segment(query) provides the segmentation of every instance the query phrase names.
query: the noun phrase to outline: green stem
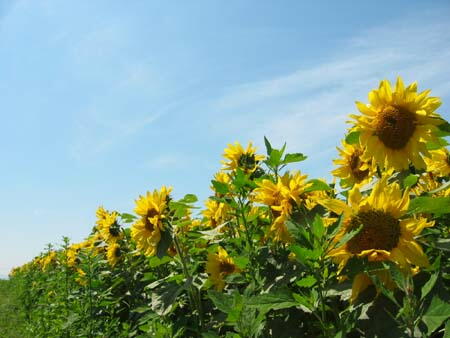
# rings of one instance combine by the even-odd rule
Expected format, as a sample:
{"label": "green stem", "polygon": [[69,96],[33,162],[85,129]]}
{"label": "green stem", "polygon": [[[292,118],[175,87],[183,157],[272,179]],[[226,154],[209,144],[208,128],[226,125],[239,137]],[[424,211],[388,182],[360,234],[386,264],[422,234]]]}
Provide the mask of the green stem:
{"label": "green stem", "polygon": [[175,248],[180,259],[182,266],[183,272],[189,283],[189,298],[191,305],[191,307],[196,309],[199,317],[199,324],[200,322],[199,330],[199,334],[201,333],[203,326],[203,313],[200,294],[193,284],[193,279],[189,272],[186,261],[176,234],[174,233],[173,237]]}

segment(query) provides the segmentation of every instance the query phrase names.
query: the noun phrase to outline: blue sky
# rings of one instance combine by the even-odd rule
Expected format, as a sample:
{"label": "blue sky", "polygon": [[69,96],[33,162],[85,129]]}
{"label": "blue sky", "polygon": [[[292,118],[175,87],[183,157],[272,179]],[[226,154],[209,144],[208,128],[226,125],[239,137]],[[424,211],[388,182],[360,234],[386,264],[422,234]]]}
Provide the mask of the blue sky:
{"label": "blue sky", "polygon": [[220,167],[221,154],[227,143],[254,141],[263,153],[263,135],[267,135],[275,146],[287,141],[288,150],[305,153],[310,158],[297,167],[312,177],[328,177],[339,141],[346,129],[347,114],[355,112],[354,100],[366,101],[367,92],[385,78],[393,81],[399,74],[408,82],[419,80],[419,89],[430,88],[445,101],[439,112],[449,120],[450,78],[450,5],[447,1],[300,2],[294,1],[145,1],[122,2],[118,1],[0,1],[0,87],[2,131],[0,135],[2,162],[0,169],[0,210],[1,216],[0,275],[6,275],[11,268],[29,261],[50,242],[59,242],[64,234],[78,241],[87,235],[94,221],[96,206],[130,212],[138,195],[165,184],[174,186],[175,198],[193,192],[203,200],[207,197],[210,178]]}

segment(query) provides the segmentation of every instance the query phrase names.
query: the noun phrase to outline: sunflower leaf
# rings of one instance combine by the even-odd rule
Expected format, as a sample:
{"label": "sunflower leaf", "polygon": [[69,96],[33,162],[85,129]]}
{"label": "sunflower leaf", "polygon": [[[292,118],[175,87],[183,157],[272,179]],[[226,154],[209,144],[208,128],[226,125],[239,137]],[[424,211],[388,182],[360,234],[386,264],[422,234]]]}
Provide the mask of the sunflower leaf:
{"label": "sunflower leaf", "polygon": [[433,288],[436,283],[437,280],[439,275],[436,271],[434,274],[432,274],[430,278],[421,289],[421,299],[423,300],[429,293]]}
{"label": "sunflower leaf", "polygon": [[268,139],[264,136],[264,140],[266,148],[267,155],[270,156],[271,153],[273,148],[272,147]]}
{"label": "sunflower leaf", "polygon": [[413,186],[417,183],[418,179],[418,176],[414,175],[415,174],[411,174],[404,178],[403,183],[404,188],[409,188]]}
{"label": "sunflower leaf", "polygon": [[360,132],[358,131],[352,131],[354,132],[350,132],[345,138],[345,142],[350,145],[355,144],[359,142],[360,134]]}
{"label": "sunflower leaf", "polygon": [[211,181],[211,182],[213,186],[215,191],[220,194],[227,194],[229,191],[228,184],[214,180]]}
{"label": "sunflower leaf", "polygon": [[317,179],[313,179],[307,182],[311,184],[307,189],[306,187],[305,192],[322,191],[329,191],[333,189],[325,182],[321,180]]}
{"label": "sunflower leaf", "polygon": [[430,305],[425,313],[422,318],[423,321],[426,325],[428,329],[428,333],[429,335],[435,331],[446,319],[450,317],[450,304],[443,301],[438,296],[434,296],[432,300]]}
{"label": "sunflower leaf", "polygon": [[450,213],[450,197],[436,197],[422,196],[411,200],[409,207],[408,214],[421,213],[430,213],[438,215],[446,214]]}
{"label": "sunflower leaf", "polygon": [[306,156],[301,153],[287,153],[281,163],[282,164],[287,164],[292,163],[299,162],[303,161],[307,159],[307,156]]}

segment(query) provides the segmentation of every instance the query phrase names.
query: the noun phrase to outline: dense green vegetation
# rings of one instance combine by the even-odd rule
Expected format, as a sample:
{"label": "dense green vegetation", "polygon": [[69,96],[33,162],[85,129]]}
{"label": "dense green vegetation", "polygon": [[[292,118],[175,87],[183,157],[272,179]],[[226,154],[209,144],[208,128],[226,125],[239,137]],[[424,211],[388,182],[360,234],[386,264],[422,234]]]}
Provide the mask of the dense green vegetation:
{"label": "dense green vegetation", "polygon": [[20,338],[29,337],[25,332],[25,316],[20,305],[16,288],[15,289],[14,281],[0,279],[0,337],[11,338],[15,337]]}

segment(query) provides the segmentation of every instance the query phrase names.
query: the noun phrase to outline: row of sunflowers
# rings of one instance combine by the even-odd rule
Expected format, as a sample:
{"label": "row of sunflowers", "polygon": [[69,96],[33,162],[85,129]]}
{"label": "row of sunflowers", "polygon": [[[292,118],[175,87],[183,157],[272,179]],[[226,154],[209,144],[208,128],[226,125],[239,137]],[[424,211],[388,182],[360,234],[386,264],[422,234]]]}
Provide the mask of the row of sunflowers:
{"label": "row of sunflowers", "polygon": [[302,153],[286,153],[286,146],[276,149],[265,139],[266,155],[259,154],[250,142],[246,148],[237,143],[228,145],[223,154],[223,167],[211,181],[212,194],[198,212],[196,196],[189,194],[178,200],[171,196],[172,188],[164,186],[136,198],[134,214],[112,211],[99,207],[96,213],[97,222],[84,242],[72,244],[66,237],[60,247],[49,246],[46,251],[32,261],[12,271],[10,277],[19,292],[30,336],[35,337],[229,337],[430,337],[450,334],[450,311],[449,296],[450,156],[445,138],[450,135],[450,125],[436,111],[442,102],[428,91],[418,92],[416,82],[406,86],[399,77],[394,88],[385,80],[369,94],[369,104],[356,102],[359,113],[351,116],[350,127],[338,151],[341,158],[334,160],[333,183],[311,178],[297,170],[288,170],[288,166],[306,159]]}

